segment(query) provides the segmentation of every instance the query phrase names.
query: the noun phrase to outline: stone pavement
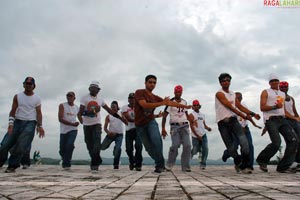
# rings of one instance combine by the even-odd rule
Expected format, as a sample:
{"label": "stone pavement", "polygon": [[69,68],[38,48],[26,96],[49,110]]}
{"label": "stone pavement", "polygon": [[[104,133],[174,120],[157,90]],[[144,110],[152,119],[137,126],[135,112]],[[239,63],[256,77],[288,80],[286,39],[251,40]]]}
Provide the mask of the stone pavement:
{"label": "stone pavement", "polygon": [[206,199],[210,200],[219,199],[272,199],[289,200],[300,199],[300,173],[292,174],[283,174],[275,172],[275,166],[269,166],[269,173],[261,172],[256,166],[253,174],[246,174],[236,173],[232,166],[208,166],[206,170],[202,170],[193,165],[192,172],[184,172],[180,171],[180,167],[176,166],[173,172],[164,172],[161,174],[153,174],[153,166],[144,166],[142,172],[130,171],[127,166],[123,166],[118,170],[113,170],[111,166],[101,166],[100,171],[94,174],[89,171],[87,166],[73,166],[71,171],[64,171],[58,166],[40,165],[38,166],[33,166],[25,170],[19,169],[14,173],[10,174],[4,173],[4,168],[0,169],[0,200],[9,199],[20,199],[24,200],[31,199],[43,199],[47,200],[52,199],[86,199],[90,200],[95,199],[128,199],[132,200],[143,199]]}

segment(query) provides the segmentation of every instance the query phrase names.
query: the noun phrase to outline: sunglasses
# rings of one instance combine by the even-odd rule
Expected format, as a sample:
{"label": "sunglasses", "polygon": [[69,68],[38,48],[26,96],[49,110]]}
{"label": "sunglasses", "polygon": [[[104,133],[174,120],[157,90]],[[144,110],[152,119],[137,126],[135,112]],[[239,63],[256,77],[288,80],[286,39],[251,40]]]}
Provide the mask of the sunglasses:
{"label": "sunglasses", "polygon": [[231,79],[227,79],[229,78],[221,80],[221,82],[231,82]]}

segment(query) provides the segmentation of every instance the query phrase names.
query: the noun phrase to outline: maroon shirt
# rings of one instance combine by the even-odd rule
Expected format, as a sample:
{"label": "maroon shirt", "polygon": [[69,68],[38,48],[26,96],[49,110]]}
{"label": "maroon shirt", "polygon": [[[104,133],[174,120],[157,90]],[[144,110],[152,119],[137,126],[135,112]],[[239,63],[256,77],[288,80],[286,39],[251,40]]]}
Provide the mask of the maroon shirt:
{"label": "maroon shirt", "polygon": [[153,119],[154,119],[154,112],[155,108],[151,109],[146,109],[141,106],[138,102],[141,100],[144,100],[149,103],[154,103],[163,101],[163,99],[162,98],[158,96],[153,94],[149,94],[146,90],[147,89],[140,89],[135,91],[135,104],[134,108],[135,116],[135,125],[137,126],[141,126],[146,124],[149,122]]}

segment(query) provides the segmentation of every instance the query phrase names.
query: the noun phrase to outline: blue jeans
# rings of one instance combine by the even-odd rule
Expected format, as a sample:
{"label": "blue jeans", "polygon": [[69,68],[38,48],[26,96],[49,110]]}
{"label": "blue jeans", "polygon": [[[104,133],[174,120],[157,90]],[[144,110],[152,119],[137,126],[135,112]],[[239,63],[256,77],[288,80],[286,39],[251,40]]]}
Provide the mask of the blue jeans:
{"label": "blue jeans", "polygon": [[114,159],[113,164],[115,166],[119,166],[119,164],[121,153],[121,149],[123,137],[123,134],[117,134],[112,137],[110,137],[107,135],[104,139],[101,145],[101,150],[106,150],[114,140],[115,144],[113,152]]}
{"label": "blue jeans", "polygon": [[[142,155],[142,148],[143,148],[141,139],[140,138],[137,134],[136,132],[136,128],[134,128],[127,131],[126,132],[125,140],[126,152],[128,156],[130,165],[133,166],[137,167],[141,167],[142,165],[143,158]],[[133,154],[134,150],[135,147],[135,155]],[[135,140],[135,145],[134,143]]]}
{"label": "blue jeans", "polygon": [[140,137],[146,150],[150,156],[155,162],[155,167],[158,169],[162,169],[165,167],[165,163],[163,155],[163,147],[162,140],[157,122],[154,119],[152,120],[146,124],[141,126],[136,126],[137,133]]}
{"label": "blue jeans", "polygon": [[272,117],[268,120],[266,121],[266,125],[269,135],[271,142],[271,143],[266,146],[260,153],[257,158],[257,162],[263,164],[268,164],[271,158],[276,154],[280,147],[281,143],[281,139],[279,133],[282,135],[286,143],[286,147],[283,158],[280,160],[277,166],[277,171],[283,171],[288,169],[290,165],[294,162],[298,145],[298,141],[294,132],[292,128],[286,119],[280,116],[275,116],[277,117]]}
{"label": "blue jeans", "polygon": [[[250,130],[248,126],[247,126],[243,128],[244,133],[246,136],[248,141],[249,149],[249,166],[250,164],[251,168],[253,168],[254,160],[254,147],[252,137]],[[238,149],[239,143],[239,142],[238,138],[234,137],[234,144],[236,148],[237,149]],[[226,150],[228,149],[224,150],[223,156],[227,158],[231,157],[230,156],[228,150]]]}
{"label": "blue jeans", "polygon": [[74,145],[78,130],[73,130],[63,134],[61,132],[60,137],[60,146],[59,153],[62,159],[62,166],[63,168],[67,167],[71,167],[71,163],[73,151],[75,147]]}
{"label": "blue jeans", "polygon": [[[249,147],[246,135],[244,134],[241,126],[238,121],[236,117],[232,117],[225,120],[222,120],[218,122],[218,128],[221,135],[223,141],[231,157],[233,157],[235,165],[238,165],[240,169],[250,168],[249,161]],[[237,137],[240,143],[241,149],[241,157],[238,153],[236,148],[235,141],[234,137]]]}
{"label": "blue jeans", "polygon": [[31,144],[34,137],[35,130],[36,126],[36,121],[30,121],[20,120],[16,119],[14,122],[13,132],[5,139],[7,141],[1,145],[0,150],[0,161],[1,161],[6,157],[7,159],[7,152],[13,147],[12,151],[10,151],[11,154],[8,161],[8,168],[17,168],[20,166],[23,155],[29,152],[30,152]]}
{"label": "blue jeans", "polygon": [[90,164],[91,170],[98,170],[99,166],[102,162],[102,160],[100,156],[101,144],[101,132],[102,134],[101,124],[94,124],[96,125],[83,126],[84,133],[84,137],[85,141],[89,154],[91,158],[91,162]]}
{"label": "blue jeans", "polygon": [[181,156],[181,167],[183,171],[187,169],[190,169],[191,146],[190,137],[189,126],[187,125],[182,126],[176,125],[171,125],[171,138],[172,142],[171,146],[169,150],[168,160],[167,163],[168,167],[170,167],[174,166],[176,162],[176,158],[178,154],[178,149],[182,143],[183,148]]}
{"label": "blue jeans", "polygon": [[202,141],[201,141],[197,138],[192,137],[192,143],[193,147],[191,153],[192,151],[192,156],[197,154],[198,152],[201,153],[202,153],[201,162],[200,160],[200,165],[205,167],[208,155],[208,141],[207,136],[206,134],[202,136]]}
{"label": "blue jeans", "polygon": [[290,119],[287,119],[289,124],[293,129],[296,134],[296,136],[298,140],[298,148],[295,160],[298,163],[300,163],[300,123],[298,121]]}

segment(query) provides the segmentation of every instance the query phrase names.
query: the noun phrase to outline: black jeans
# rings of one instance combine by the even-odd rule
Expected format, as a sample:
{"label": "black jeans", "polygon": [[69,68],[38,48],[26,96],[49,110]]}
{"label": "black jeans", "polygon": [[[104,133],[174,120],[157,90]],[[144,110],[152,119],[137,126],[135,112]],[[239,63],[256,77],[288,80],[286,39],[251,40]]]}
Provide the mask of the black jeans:
{"label": "black jeans", "polygon": [[[137,167],[141,167],[142,165],[143,158],[142,155],[142,148],[143,150],[142,142],[139,136],[137,135],[136,130],[135,128],[134,128],[127,131],[126,130],[125,142],[126,148],[126,152],[128,156],[130,165]],[[134,153],[134,147],[135,149],[135,156]],[[134,143],[135,141],[135,145]]]}
{"label": "black jeans", "polygon": [[280,116],[276,116],[274,117],[270,117],[270,119],[266,121],[266,125],[269,135],[271,142],[271,143],[266,146],[260,153],[257,158],[257,162],[260,163],[264,164],[268,164],[271,158],[276,154],[280,147],[281,143],[281,139],[279,133],[282,135],[286,143],[286,147],[283,158],[280,161],[277,166],[277,171],[283,171],[288,169],[291,164],[295,161],[295,158],[298,146],[298,141],[296,137],[295,133],[292,128],[284,117]]}
{"label": "black jeans", "polygon": [[91,161],[90,166],[92,170],[98,169],[98,168],[102,161],[100,156],[101,142],[101,132],[102,134],[101,124],[97,124],[95,125],[83,126],[84,134],[85,142],[91,158]]}
{"label": "black jeans", "polygon": [[[236,117],[232,117],[225,120],[225,119],[218,122],[218,128],[221,135],[223,141],[231,157],[233,157],[235,165],[239,165],[240,169],[250,168],[251,167],[249,163],[250,158],[249,155],[249,147],[247,138],[243,131],[241,126],[238,121]],[[235,136],[239,140],[241,148],[241,156],[238,154],[235,143]]]}

